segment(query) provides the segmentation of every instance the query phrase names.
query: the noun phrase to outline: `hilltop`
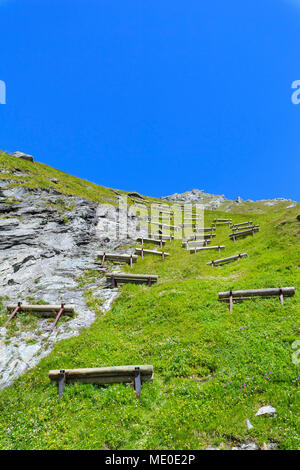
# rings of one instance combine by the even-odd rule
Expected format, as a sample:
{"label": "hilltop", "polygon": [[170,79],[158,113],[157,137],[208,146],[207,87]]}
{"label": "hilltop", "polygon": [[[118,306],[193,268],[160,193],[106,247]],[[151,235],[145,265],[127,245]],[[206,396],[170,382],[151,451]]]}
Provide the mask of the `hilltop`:
{"label": "hilltop", "polygon": [[[181,247],[181,240],[167,241],[165,249],[170,255],[165,261],[150,255],[134,264],[132,270],[126,265],[98,267],[97,249],[134,253],[135,242],[129,239],[112,240],[108,235],[109,229],[126,221],[113,219],[119,196],[128,192],[104,187],[71,176],[40,163],[22,160],[0,152],[0,228],[1,232],[0,305],[0,349],[1,367],[0,378],[3,388],[0,392],[0,449],[149,449],[266,448],[299,449],[299,366],[295,360],[294,342],[299,340],[300,234],[300,204],[284,200],[235,202],[225,198],[219,206],[206,208],[205,225],[209,227],[214,219],[231,217],[234,223],[252,221],[260,226],[260,231],[235,243],[229,240],[229,226],[218,226],[214,243],[226,246],[226,256],[247,252],[248,258],[214,269],[205,264],[215,256],[208,252],[192,254]],[[140,400],[136,400],[132,388],[117,384],[106,387],[78,384],[66,387],[62,398],[58,403],[56,386],[49,383],[48,370],[53,369],[109,366],[127,364],[154,364],[154,383],[144,383]],[[49,320],[37,320],[35,315],[21,315],[5,329],[7,303],[22,299],[33,302],[57,302],[66,297],[79,305],[74,320],[63,319],[55,333],[44,334]],[[246,289],[294,285],[296,296],[286,299],[283,307],[277,298],[258,299],[236,304],[231,315],[226,305],[218,301],[218,292],[233,289]],[[158,283],[151,287],[127,284],[116,289],[106,289],[105,273],[116,271],[158,274]],[[276,416],[254,416],[262,405],[272,405],[276,410]],[[144,203],[165,201],[143,196]],[[128,215],[126,223],[136,223],[139,219]],[[249,430],[248,419],[253,427]],[[182,202],[184,195],[176,201]]]}

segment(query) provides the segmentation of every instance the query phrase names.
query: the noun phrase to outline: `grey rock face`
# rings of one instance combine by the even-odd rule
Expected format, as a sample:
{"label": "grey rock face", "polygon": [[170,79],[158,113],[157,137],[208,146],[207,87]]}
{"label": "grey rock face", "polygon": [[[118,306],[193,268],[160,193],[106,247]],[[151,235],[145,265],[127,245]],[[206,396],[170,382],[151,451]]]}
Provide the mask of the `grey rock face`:
{"label": "grey rock face", "polygon": [[172,195],[163,197],[160,199],[168,201],[172,201],[176,203],[197,204],[204,204],[205,208],[214,210],[218,208],[222,204],[227,201],[224,195],[215,195],[207,193],[203,190],[194,189],[183,193],[176,193]]}
{"label": "grey rock face", "polygon": [[[102,311],[106,313],[119,291],[106,288],[104,275],[107,268],[100,268],[96,263],[98,250],[105,249],[110,252],[122,245],[123,252],[131,252],[132,240],[128,239],[124,226],[128,227],[128,233],[134,233],[137,217],[127,211],[118,211],[114,206],[97,204],[79,197],[70,197],[60,194],[53,190],[31,190],[27,188],[7,188],[4,184],[0,188],[0,295],[4,307],[11,302],[36,303],[42,300],[51,304],[70,303],[75,305],[76,315],[67,321],[59,322],[55,331],[49,331],[49,320],[40,318],[32,329],[24,330],[22,320],[17,317],[12,320],[18,329],[12,338],[7,328],[0,326],[0,389],[8,386],[26,369],[35,365],[50,352],[56,341],[80,334],[80,330],[91,325],[95,318],[95,313],[86,306],[85,293],[88,289],[103,301]],[[83,275],[85,270],[99,270],[99,275],[82,288],[78,284],[78,277]],[[35,299],[28,302],[27,298]]]}
{"label": "grey rock face", "polygon": [[22,152],[16,151],[18,152],[15,152],[11,155],[17,158],[19,158],[32,162],[34,161],[34,159],[32,155],[29,155]]}

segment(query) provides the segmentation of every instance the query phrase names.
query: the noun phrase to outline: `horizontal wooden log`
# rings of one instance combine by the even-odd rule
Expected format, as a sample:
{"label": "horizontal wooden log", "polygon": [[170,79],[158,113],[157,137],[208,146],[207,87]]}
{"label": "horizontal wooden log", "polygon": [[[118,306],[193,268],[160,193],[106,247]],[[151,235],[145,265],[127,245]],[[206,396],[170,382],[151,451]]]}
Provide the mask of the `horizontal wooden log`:
{"label": "horizontal wooden log", "polygon": [[190,249],[190,253],[192,254],[198,252],[198,251],[207,250],[220,250],[225,249],[225,246],[207,246],[205,247],[195,247]]}
{"label": "horizontal wooden log", "polygon": [[211,238],[202,238],[200,239],[188,241],[182,243],[182,247],[184,248],[188,247],[201,246],[201,244],[205,244],[207,241],[207,243],[211,243]]}
{"label": "horizontal wooden log", "polygon": [[106,274],[106,278],[109,283],[110,283],[112,287],[116,287],[118,283],[133,283],[138,284],[145,283],[151,286],[151,284],[156,283],[158,279],[158,275],[152,275],[148,274],[144,275],[140,274],[129,274],[121,273],[123,274],[116,273]]}
{"label": "horizontal wooden log", "polygon": [[[283,296],[295,296],[295,287],[284,287],[282,288],[274,288],[256,289],[244,290],[232,291],[233,298],[237,298],[252,297],[258,296],[267,297],[278,296],[282,293]],[[225,292],[219,292],[219,300],[226,299],[230,297],[230,291]]]}
{"label": "horizontal wooden log", "polygon": [[232,228],[237,227],[238,227],[246,225],[253,225],[253,222],[251,221],[246,221],[248,222],[243,222],[235,224],[232,224]]}
{"label": "horizontal wooden log", "polygon": [[184,237],[184,241],[187,241],[185,242],[200,240],[208,239],[212,238],[209,236],[211,235],[215,236],[215,234],[207,234],[209,235],[208,237],[204,237],[204,234],[202,233],[197,235],[197,234]]}
{"label": "horizontal wooden log", "polygon": [[241,233],[243,231],[253,231],[251,230],[259,231],[260,227],[259,225],[248,225],[250,226],[236,227],[231,226],[231,229],[234,231],[231,233]]}
{"label": "horizontal wooden log", "polygon": [[[53,316],[57,315],[57,314],[61,308],[61,304],[57,305],[58,304],[50,305],[41,305],[37,304],[33,305],[27,304],[22,304],[21,307],[21,312],[26,312],[39,313],[41,314],[46,313],[50,315],[48,316]],[[65,314],[69,316],[73,316],[74,312],[75,312],[74,305],[66,304],[65,303],[63,315],[64,314]],[[7,306],[7,310],[10,312],[14,310],[17,306],[17,304],[11,304]]]}
{"label": "horizontal wooden log", "polygon": [[176,231],[180,229],[180,227],[178,226],[170,225],[159,222],[153,222],[152,220],[151,224],[153,225],[157,225],[161,227],[171,229]]}
{"label": "horizontal wooden log", "polygon": [[221,259],[213,260],[211,262],[205,263],[208,265],[216,265],[226,263],[228,262],[237,260],[241,258],[247,257],[248,255],[247,253],[243,253],[243,254],[236,255]]}
{"label": "horizontal wooden log", "polygon": [[139,237],[136,239],[138,242],[145,243],[151,243],[159,245],[161,244],[164,245],[165,243],[165,241],[158,238],[153,238]]}
{"label": "horizontal wooden log", "polygon": [[136,248],[135,251],[137,254],[141,254],[143,250],[144,255],[145,254],[150,254],[160,256],[164,255],[165,256],[169,256],[169,253],[153,250],[148,249]]}
{"label": "horizontal wooden log", "polygon": [[226,222],[232,222],[232,219],[230,218],[226,219],[214,219],[213,221],[214,223],[218,223],[221,222],[219,223]]}
{"label": "horizontal wooden log", "polygon": [[[68,379],[77,379],[84,378],[82,379],[93,378],[103,378],[105,379],[115,377],[124,377],[129,376],[133,377],[135,373],[135,368],[139,366],[141,377],[147,376],[148,377],[153,377],[153,365],[129,365],[127,366],[119,366],[109,367],[93,368],[71,369],[64,369],[65,373]],[[56,381],[60,380],[61,374],[60,370],[49,370],[49,376],[50,380]]]}
{"label": "horizontal wooden log", "polygon": [[252,228],[254,229],[239,231],[241,232],[234,232],[229,235],[230,238],[234,238],[236,237],[249,235],[253,233],[255,233],[259,231],[259,228]]}
{"label": "horizontal wooden log", "polygon": [[118,253],[114,253],[98,252],[96,256],[103,257],[105,253],[105,260],[112,261],[123,261],[130,262],[130,258],[132,257],[132,261],[135,262],[137,262],[137,257],[136,255],[124,254]]}

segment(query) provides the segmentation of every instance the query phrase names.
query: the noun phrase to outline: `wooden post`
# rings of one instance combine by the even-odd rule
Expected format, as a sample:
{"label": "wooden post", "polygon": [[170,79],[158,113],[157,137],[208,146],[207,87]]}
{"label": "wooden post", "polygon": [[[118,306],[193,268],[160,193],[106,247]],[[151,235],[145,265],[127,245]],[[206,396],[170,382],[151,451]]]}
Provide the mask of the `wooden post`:
{"label": "wooden post", "polygon": [[102,258],[102,262],[101,266],[103,269],[104,265],[105,259],[106,256],[105,251]]}
{"label": "wooden post", "polygon": [[60,374],[58,384],[58,399],[59,401],[64,391],[65,387],[66,379],[66,375],[65,370],[60,370]]}
{"label": "wooden post", "polygon": [[214,265],[215,265],[213,259],[211,262],[211,266],[213,269]]}
{"label": "wooden post", "polygon": [[58,324],[59,319],[64,311],[64,307],[65,303],[64,305],[62,302],[61,307],[59,311],[52,327],[52,330],[54,330],[56,326],[57,322]]}
{"label": "wooden post", "polygon": [[143,260],[144,256],[144,250],[142,247],[141,252],[141,257]]}
{"label": "wooden post", "polygon": [[230,290],[229,303],[229,309],[231,314],[232,314],[233,306],[233,297],[232,290]]}
{"label": "wooden post", "polygon": [[151,279],[149,276],[148,281],[148,286],[151,287]]}
{"label": "wooden post", "polygon": [[117,283],[114,276],[112,276],[111,279],[111,288],[113,288],[117,287]]}
{"label": "wooden post", "polygon": [[284,305],[284,301],[282,288],[280,288],[280,293],[279,297],[280,299],[281,305]]}
{"label": "wooden post", "polygon": [[12,313],[9,317],[7,321],[4,326],[6,327],[11,320],[17,313],[21,308],[22,303],[20,302],[18,302],[18,304],[16,308],[14,309]]}
{"label": "wooden post", "polygon": [[164,254],[164,250],[162,253],[162,259],[164,262],[165,257]]}
{"label": "wooden post", "polygon": [[132,268],[133,258],[132,257],[132,253],[130,256],[130,268]]}
{"label": "wooden post", "polygon": [[219,254],[221,251],[221,247],[219,245],[218,248]]}

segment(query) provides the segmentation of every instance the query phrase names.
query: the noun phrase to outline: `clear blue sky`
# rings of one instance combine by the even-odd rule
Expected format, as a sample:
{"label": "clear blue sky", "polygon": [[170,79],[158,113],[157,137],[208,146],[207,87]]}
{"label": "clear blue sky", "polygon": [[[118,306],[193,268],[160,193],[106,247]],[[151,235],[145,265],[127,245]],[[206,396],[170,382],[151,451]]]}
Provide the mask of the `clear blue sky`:
{"label": "clear blue sky", "polygon": [[259,199],[281,196],[300,201],[300,106],[291,103],[291,83],[300,78],[300,0],[45,0],[0,0],[0,79],[7,83],[7,105],[0,105],[0,148],[11,152],[18,150],[34,155],[37,160],[73,174],[106,186],[137,191],[148,195],[159,196],[196,188],[233,198],[237,197]]}

